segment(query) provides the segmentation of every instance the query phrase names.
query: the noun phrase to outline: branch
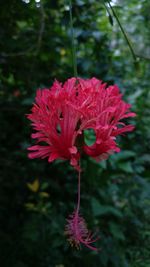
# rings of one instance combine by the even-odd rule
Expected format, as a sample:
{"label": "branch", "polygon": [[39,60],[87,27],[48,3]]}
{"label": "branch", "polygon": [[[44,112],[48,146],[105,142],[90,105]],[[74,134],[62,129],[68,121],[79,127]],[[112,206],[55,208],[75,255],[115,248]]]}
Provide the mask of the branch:
{"label": "branch", "polygon": [[[135,62],[140,58],[140,59],[147,60],[149,61],[150,59],[150,57],[148,57],[144,55],[142,55],[138,53],[135,51],[129,38],[127,35],[127,34],[123,27],[117,14],[115,10],[110,3],[109,0],[107,0],[107,2],[114,16],[115,17],[118,24],[125,39],[128,45],[132,55]],[[110,23],[113,25],[113,21],[110,13],[107,6],[103,0],[103,3],[105,7],[107,12],[108,12],[109,16]]]}
{"label": "branch", "polygon": [[107,6],[104,1],[103,4],[108,14],[109,20],[111,25],[113,26],[113,19],[108,7]]}
{"label": "branch", "polygon": [[137,59],[137,57],[135,52],[133,48],[129,38],[128,38],[127,34],[122,26],[122,25],[118,16],[116,12],[112,6],[109,1],[107,1],[110,8],[113,14],[116,19],[116,21],[117,21],[122,33],[123,34],[126,41],[128,45],[134,60],[135,62]]}

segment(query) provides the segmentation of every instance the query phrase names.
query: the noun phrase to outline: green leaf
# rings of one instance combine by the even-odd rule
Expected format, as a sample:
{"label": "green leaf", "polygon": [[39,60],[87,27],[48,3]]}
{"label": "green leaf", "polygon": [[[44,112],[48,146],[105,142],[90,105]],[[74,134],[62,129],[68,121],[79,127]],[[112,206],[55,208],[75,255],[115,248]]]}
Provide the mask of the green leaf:
{"label": "green leaf", "polygon": [[129,161],[127,162],[118,163],[118,168],[122,170],[127,173],[133,173],[134,171],[132,167],[131,161],[130,163]]}
{"label": "green leaf", "polygon": [[120,218],[122,217],[122,213],[117,209],[111,206],[107,205],[101,205],[97,199],[93,198],[92,199],[92,207],[93,215],[96,216],[110,215],[111,214],[115,216]]}
{"label": "green leaf", "polygon": [[19,28],[22,29],[26,28],[28,24],[27,23],[26,21],[17,21],[16,23]]}
{"label": "green leaf", "polygon": [[121,153],[115,154],[111,156],[112,160],[119,161],[124,160],[135,157],[136,155],[137,154],[133,151],[127,150],[122,150],[124,151],[119,152]]}
{"label": "green leaf", "polygon": [[14,85],[15,81],[14,76],[12,73],[10,73],[8,78],[7,79],[8,84],[10,85]]}
{"label": "green leaf", "polygon": [[125,241],[125,237],[122,231],[120,226],[117,224],[113,222],[110,222],[109,224],[109,228],[111,233],[114,237],[115,238],[123,241],[124,239]]}
{"label": "green leaf", "polygon": [[111,25],[112,27],[114,23],[113,21],[113,18],[109,13],[108,19],[109,17],[109,21]]}

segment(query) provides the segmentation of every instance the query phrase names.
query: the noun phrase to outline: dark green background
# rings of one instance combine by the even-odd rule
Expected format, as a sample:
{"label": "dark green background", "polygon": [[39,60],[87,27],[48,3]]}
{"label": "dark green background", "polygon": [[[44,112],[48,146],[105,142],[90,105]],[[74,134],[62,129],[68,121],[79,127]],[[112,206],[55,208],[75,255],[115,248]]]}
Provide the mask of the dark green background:
{"label": "dark green background", "polygon": [[[78,71],[80,77],[87,78],[94,76],[111,84],[115,83],[120,87],[126,101],[132,103],[132,110],[137,113],[137,117],[129,121],[137,126],[135,131],[117,139],[122,151],[118,154],[112,155],[108,160],[98,163],[85,156],[82,161],[83,171],[81,183],[81,211],[88,223],[89,228],[99,230],[101,238],[97,245],[102,248],[99,254],[83,248],[79,251],[70,247],[64,235],[65,219],[74,208],[77,190],[77,175],[67,162],[56,162],[49,165],[46,160],[28,160],[26,148],[31,144],[31,128],[25,114],[29,113],[37,87],[50,87],[56,78],[62,82],[73,75],[72,67],[68,4],[68,0],[44,0],[37,4],[32,0],[28,3],[18,0],[1,0],[0,15],[0,121],[1,155],[0,165],[0,266],[5,267],[144,267],[150,267],[150,198],[149,170],[150,160],[149,150],[150,138],[150,90],[150,60],[150,2],[145,0],[119,0],[115,5],[115,9],[123,26],[132,42],[136,54],[140,54],[141,58],[134,62],[128,46],[114,17],[109,17],[102,1],[90,0],[79,0],[73,1],[73,12],[77,51]],[[87,142],[91,141],[91,134],[87,133]],[[33,183],[40,183],[36,190]],[[32,191],[31,185],[37,192]]]}

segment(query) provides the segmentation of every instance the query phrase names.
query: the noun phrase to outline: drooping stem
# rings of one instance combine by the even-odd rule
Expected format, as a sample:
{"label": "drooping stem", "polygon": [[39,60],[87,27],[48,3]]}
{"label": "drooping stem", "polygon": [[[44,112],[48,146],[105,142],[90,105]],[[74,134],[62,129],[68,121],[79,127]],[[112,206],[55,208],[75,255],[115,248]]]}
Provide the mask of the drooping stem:
{"label": "drooping stem", "polygon": [[72,8],[72,2],[73,1],[69,0],[69,6],[70,22],[71,34],[72,50],[72,60],[73,66],[74,76],[76,77],[78,76],[77,71],[77,64],[76,53],[75,38],[73,24]]}
{"label": "drooping stem", "polygon": [[80,195],[81,181],[80,183],[81,177],[81,172],[79,169],[78,176],[78,193],[77,206],[76,213],[78,214],[79,213],[80,205]]}
{"label": "drooping stem", "polygon": [[77,206],[72,214],[71,214],[67,220],[67,223],[65,229],[65,233],[68,237],[68,241],[70,242],[71,246],[75,246],[78,249],[80,249],[81,244],[94,251],[98,251],[100,250],[91,244],[95,243],[98,239],[99,241],[99,236],[97,237],[95,237],[95,232],[94,234],[90,231],[88,230],[86,222],[84,218],[79,214],[80,206],[80,183],[81,175],[81,171],[79,168],[78,173],[78,187]]}

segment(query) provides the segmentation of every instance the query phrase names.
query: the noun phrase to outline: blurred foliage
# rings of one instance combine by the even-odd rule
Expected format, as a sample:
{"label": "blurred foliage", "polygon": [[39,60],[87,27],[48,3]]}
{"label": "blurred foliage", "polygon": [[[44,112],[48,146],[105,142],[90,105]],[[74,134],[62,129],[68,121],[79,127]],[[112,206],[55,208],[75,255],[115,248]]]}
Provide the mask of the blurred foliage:
{"label": "blurred foliage", "polygon": [[[73,209],[77,191],[77,179],[76,174],[67,162],[56,162],[50,165],[46,161],[38,160],[30,161],[27,157],[26,149],[30,144],[30,127],[25,115],[29,111],[35,95],[35,90],[39,87],[50,86],[55,78],[62,81],[72,76],[71,55],[71,45],[69,23],[68,1],[58,0],[58,1],[1,0],[0,21],[0,103],[1,111],[0,115],[1,127],[0,210],[0,261],[2,267],[72,267],[76,266],[97,267],[150,267],[150,185],[149,181],[150,175],[150,157],[149,153],[150,135],[150,75],[150,61],[146,58],[150,57],[150,2],[145,0],[119,0],[112,3],[124,28],[129,36],[135,51],[140,57],[134,62],[128,46],[111,11],[107,5],[107,1],[85,0],[73,0],[73,11],[78,63],[78,72],[81,77],[90,77],[95,76],[109,83],[117,83],[121,89],[125,99],[132,103],[132,108],[137,114],[137,118],[132,122],[136,124],[136,130],[127,136],[118,139],[122,152],[111,156],[109,160],[98,163],[85,156],[82,161],[83,169],[81,189],[82,212],[89,223],[89,227],[97,229],[100,233],[101,238],[98,244],[101,248],[101,252],[97,254],[84,248],[80,251],[70,248],[64,235],[65,219]],[[86,140],[90,143],[93,139],[92,132],[86,132]],[[104,2],[108,9],[104,7]]]}

